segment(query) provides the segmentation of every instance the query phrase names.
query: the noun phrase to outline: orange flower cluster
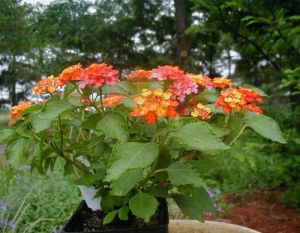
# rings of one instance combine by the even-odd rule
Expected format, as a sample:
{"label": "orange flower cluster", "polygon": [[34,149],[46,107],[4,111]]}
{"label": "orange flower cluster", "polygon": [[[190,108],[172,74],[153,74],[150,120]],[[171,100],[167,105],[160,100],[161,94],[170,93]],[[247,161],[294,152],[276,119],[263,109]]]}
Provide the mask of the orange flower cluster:
{"label": "orange flower cluster", "polygon": [[133,71],[126,76],[126,79],[130,81],[137,82],[145,81],[149,81],[151,80],[152,72],[153,71],[149,71],[140,69],[141,70],[137,70]]}
{"label": "orange flower cluster", "polygon": [[27,108],[32,105],[32,102],[28,101],[26,102],[21,102],[17,105],[12,107],[10,114],[10,118],[12,119],[16,119],[20,117],[26,108]]}
{"label": "orange flower cluster", "polygon": [[32,89],[34,92],[36,96],[42,94],[47,93],[51,93],[55,92],[57,88],[61,85],[59,78],[56,78],[52,75],[45,79],[39,81],[36,86],[35,85]]}
{"label": "orange flower cluster", "polygon": [[61,74],[59,75],[59,79],[61,83],[61,87],[71,82],[81,81],[80,86],[81,88],[85,88],[85,87],[90,85],[100,87],[106,83],[110,85],[113,85],[120,81],[119,78],[119,72],[113,68],[114,67],[103,63],[99,64],[93,64],[86,68],[81,68],[83,67],[79,64],[71,66],[63,70]]}
{"label": "orange flower cluster", "polygon": [[176,100],[172,100],[171,98],[172,94],[168,92],[163,92],[163,90],[161,89],[150,90],[148,89],[143,89],[140,96],[134,98],[134,101],[138,106],[134,108],[132,112],[131,111],[131,116],[136,117],[142,117],[149,124],[153,124],[157,121],[158,117],[174,117],[177,115],[175,107],[178,106],[178,102]]}
{"label": "orange flower cluster", "polygon": [[61,83],[61,86],[63,86],[71,82],[75,82],[80,80],[83,74],[83,69],[81,65],[79,64],[77,64],[69,67],[63,70],[59,76],[59,79]]}
{"label": "orange flower cluster", "polygon": [[102,101],[104,107],[110,107],[115,105],[120,104],[122,99],[126,97],[124,95],[116,94],[111,94],[109,95],[105,98]]}
{"label": "orange flower cluster", "polygon": [[243,109],[248,110],[262,114],[263,113],[262,109],[258,106],[255,104],[260,103],[264,102],[263,101],[260,94],[257,92],[253,90],[243,88],[240,88],[236,89],[227,89],[223,91],[222,91],[220,96],[217,100],[215,104],[216,108],[222,107],[225,114],[226,113],[230,113],[233,109],[233,111],[238,112],[242,110]]}
{"label": "orange flower cluster", "polygon": [[113,68],[113,66],[105,64],[106,63],[103,63],[99,64],[93,64],[88,67],[84,69],[82,76],[80,80],[80,88],[84,88],[87,86],[95,86],[100,87],[104,85],[104,83],[111,85],[114,85],[120,81],[119,76],[119,72]]}
{"label": "orange flower cluster", "polygon": [[197,75],[189,74],[188,76],[196,83],[197,83],[199,87],[203,89],[207,88],[208,89],[213,88],[213,84],[212,79],[207,76]]}
{"label": "orange flower cluster", "polygon": [[253,112],[256,112],[260,114],[263,114],[263,110],[258,106],[255,104],[259,103],[263,103],[263,99],[260,93],[257,92],[253,90],[244,88],[238,88],[239,92],[241,92],[244,96],[245,99],[247,103],[243,108]]}
{"label": "orange flower cluster", "polygon": [[212,111],[211,109],[204,106],[203,104],[199,103],[193,108],[193,111],[191,112],[191,116],[199,118],[203,120],[209,120],[211,117]]}
{"label": "orange flower cluster", "polygon": [[217,78],[213,78],[213,80],[212,80],[214,88],[224,88],[228,87],[233,84],[232,80],[228,79],[224,77],[215,77]]}

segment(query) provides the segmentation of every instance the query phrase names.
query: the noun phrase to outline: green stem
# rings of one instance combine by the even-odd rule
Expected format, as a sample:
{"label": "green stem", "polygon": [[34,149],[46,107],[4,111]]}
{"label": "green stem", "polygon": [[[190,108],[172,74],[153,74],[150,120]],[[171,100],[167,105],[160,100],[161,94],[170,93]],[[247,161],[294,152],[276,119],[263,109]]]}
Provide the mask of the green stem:
{"label": "green stem", "polygon": [[[84,139],[85,141],[85,138],[83,134],[82,133],[82,128],[80,128],[79,131],[77,138],[77,141],[78,143],[81,135]],[[86,109],[82,108],[81,120],[83,123],[84,120],[85,110]]]}
{"label": "green stem", "polygon": [[100,103],[102,111],[104,112],[103,98],[103,96],[101,95],[103,95],[102,91],[102,87],[100,87],[99,90]]}
{"label": "green stem", "polygon": [[83,166],[70,158],[66,156],[65,155],[62,151],[61,152],[55,142],[52,141],[50,144],[50,145],[55,152],[56,153],[66,161],[70,163],[82,171],[87,172],[89,172],[89,169],[87,167]]}
{"label": "green stem", "polygon": [[73,134],[73,126],[70,126],[69,139],[71,139]]}
{"label": "green stem", "polygon": [[239,132],[234,138],[228,145],[231,146],[241,135],[247,126],[245,125],[244,125]]}
{"label": "green stem", "polygon": [[59,126],[60,136],[60,142],[61,140],[60,145],[60,150],[62,153],[63,149],[64,140],[62,127],[60,115],[58,118],[59,122]]}

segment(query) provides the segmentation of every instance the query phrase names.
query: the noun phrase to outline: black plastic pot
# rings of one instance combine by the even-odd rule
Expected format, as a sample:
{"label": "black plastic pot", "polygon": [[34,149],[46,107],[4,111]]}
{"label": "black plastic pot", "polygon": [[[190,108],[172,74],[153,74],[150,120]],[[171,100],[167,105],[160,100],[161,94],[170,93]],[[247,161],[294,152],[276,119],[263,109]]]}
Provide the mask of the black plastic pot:
{"label": "black plastic pot", "polygon": [[156,225],[146,226],[139,228],[127,228],[123,227],[118,229],[119,228],[101,230],[91,231],[83,231],[83,224],[85,220],[84,217],[85,217],[83,213],[86,212],[93,212],[87,206],[85,202],[86,201],[82,201],[68,222],[63,229],[63,233],[168,233],[169,216],[168,213],[167,203],[165,199],[161,199],[163,200],[160,200],[160,204],[158,210],[157,218],[156,219],[158,224]]}

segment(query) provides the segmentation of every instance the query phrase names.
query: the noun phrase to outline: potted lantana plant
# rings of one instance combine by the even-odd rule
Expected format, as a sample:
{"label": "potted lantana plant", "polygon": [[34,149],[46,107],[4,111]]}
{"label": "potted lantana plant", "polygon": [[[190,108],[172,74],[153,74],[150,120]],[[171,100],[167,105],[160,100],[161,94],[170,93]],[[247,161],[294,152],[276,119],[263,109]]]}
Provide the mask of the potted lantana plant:
{"label": "potted lantana plant", "polygon": [[79,64],[66,68],[57,77],[51,76],[38,82],[32,89],[42,100],[36,103],[22,102],[17,106],[12,107],[10,127],[0,131],[0,143],[6,143],[5,155],[11,166],[18,167],[24,162],[31,164],[31,168],[43,173],[52,170],[57,159],[65,162],[65,172],[74,174],[86,201],[81,204],[63,230],[67,232],[168,232],[168,215],[165,198],[172,198],[186,216],[202,221],[204,212],[215,212],[206,189],[206,183],[198,169],[202,156],[219,153],[229,149],[247,127],[251,128],[262,136],[274,141],[285,143],[277,123],[265,115],[260,105],[263,101],[262,92],[255,88],[240,87],[228,78],[220,77],[213,78],[187,73],[174,66],[159,66],[151,70],[134,70],[121,79],[117,70],[111,65],[103,64],[93,64],[85,68]]}

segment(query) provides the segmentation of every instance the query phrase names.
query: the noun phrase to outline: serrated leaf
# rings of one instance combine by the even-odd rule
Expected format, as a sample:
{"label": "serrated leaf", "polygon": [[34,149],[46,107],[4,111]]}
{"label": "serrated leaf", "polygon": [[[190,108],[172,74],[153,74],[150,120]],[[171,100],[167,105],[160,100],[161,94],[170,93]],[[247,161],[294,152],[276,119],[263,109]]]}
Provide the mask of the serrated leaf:
{"label": "serrated leaf", "polygon": [[229,146],[228,146],[222,142],[220,138],[217,137],[213,130],[208,123],[204,122],[196,122],[187,124],[186,125],[179,129],[180,130],[173,135],[183,140],[184,143],[193,149],[203,151],[220,150],[224,150],[229,149]]}
{"label": "serrated leaf", "polygon": [[22,138],[18,138],[8,143],[5,150],[5,155],[11,165],[16,168],[22,165],[25,159],[25,153],[29,144],[28,139]]}
{"label": "serrated leaf", "polygon": [[166,170],[168,172],[169,178],[172,184],[175,185],[192,185],[196,187],[199,187],[204,185],[204,180],[200,177],[199,173],[194,170],[191,164],[184,163],[183,161],[177,161],[169,166]]}
{"label": "serrated leaf", "polygon": [[126,120],[120,115],[116,113],[110,113],[106,115],[97,123],[97,124],[96,128],[102,130],[105,135],[118,140],[118,141],[123,142],[127,141],[127,140],[129,136],[129,132],[127,127]]}
{"label": "serrated leaf", "polygon": [[271,140],[274,141],[281,143],[286,143],[286,141],[283,137],[280,129],[276,121],[269,117],[262,114],[259,114],[251,112],[247,112],[244,117],[243,120],[244,123],[262,136]]}
{"label": "serrated leaf", "polygon": [[128,219],[128,214],[129,210],[128,206],[125,206],[121,207],[118,211],[118,215],[119,219],[123,221],[127,221]]}
{"label": "serrated leaf", "polygon": [[144,193],[140,192],[130,199],[129,204],[129,208],[135,216],[139,217],[144,219],[145,222],[149,222],[150,218],[156,213],[158,205],[158,202],[155,197],[152,196],[146,193]]}
{"label": "serrated leaf", "polygon": [[214,213],[215,211],[211,200],[208,194],[204,188],[195,188],[197,189],[193,189],[191,195],[182,195],[182,194],[174,196],[173,198],[176,203],[183,213],[185,215],[192,218],[192,219],[196,219],[200,221],[203,221],[203,213],[206,212]]}
{"label": "serrated leaf", "polygon": [[46,129],[50,127],[51,125],[52,120],[59,116],[59,115],[65,111],[73,108],[73,107],[68,101],[62,100],[52,100],[47,103],[47,104],[43,112],[40,113],[32,117],[32,123],[34,131],[37,133]]}
{"label": "serrated leaf", "polygon": [[140,169],[129,170],[123,174],[120,178],[111,184],[111,194],[117,196],[124,196],[136,185],[142,180],[143,176],[143,169],[138,168]]}
{"label": "serrated leaf", "polygon": [[4,144],[8,142],[13,136],[15,134],[15,130],[7,128],[8,129],[2,129],[0,132],[0,144]]}
{"label": "serrated leaf", "polygon": [[147,143],[131,142],[121,144],[117,144],[114,146],[112,160],[107,172],[106,181],[110,181],[118,179],[123,173],[130,169],[139,168],[145,168],[155,161],[158,155],[159,151],[158,145],[154,143]]}
{"label": "serrated leaf", "polygon": [[118,210],[115,210],[109,213],[104,217],[103,222],[104,225],[107,224],[111,223],[114,219],[116,216],[118,212]]}

